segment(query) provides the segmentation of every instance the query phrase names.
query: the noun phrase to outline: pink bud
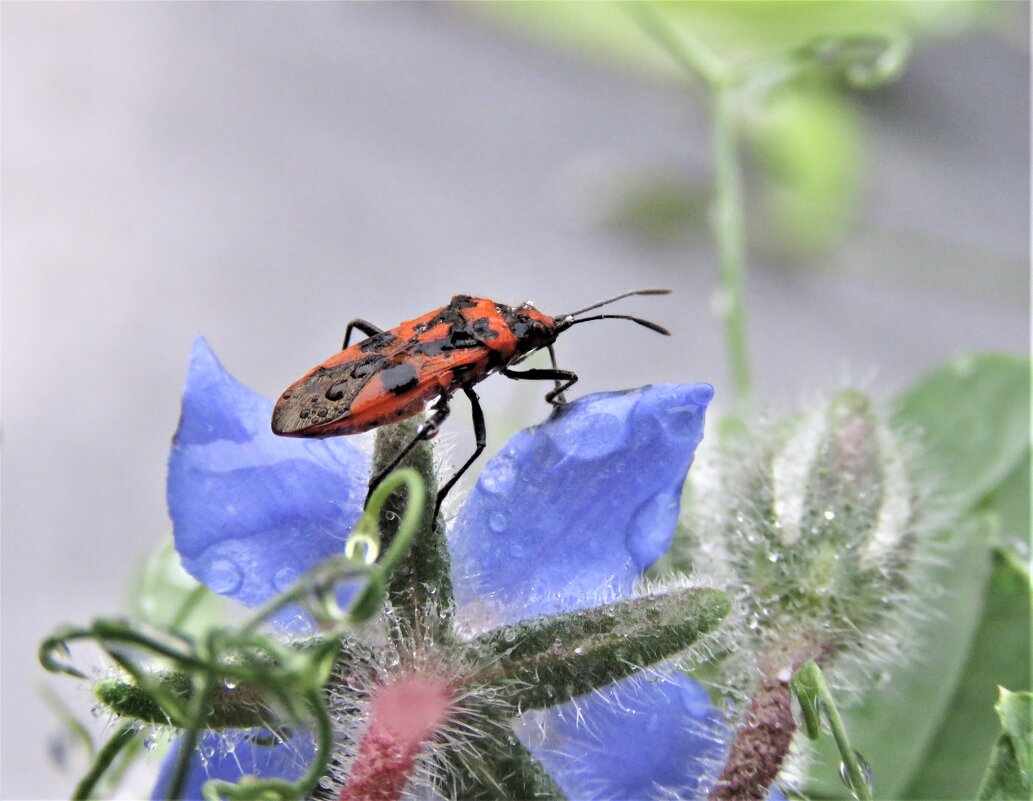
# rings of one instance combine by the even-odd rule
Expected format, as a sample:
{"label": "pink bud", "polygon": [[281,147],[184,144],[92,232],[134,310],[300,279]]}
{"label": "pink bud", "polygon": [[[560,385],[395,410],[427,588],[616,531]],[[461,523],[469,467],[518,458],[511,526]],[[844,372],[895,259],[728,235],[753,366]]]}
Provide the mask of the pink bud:
{"label": "pink bud", "polygon": [[444,723],[450,709],[453,693],[451,685],[442,677],[423,674],[407,674],[374,689],[369,706],[369,725],[362,739],[347,783],[340,793],[339,801],[394,801],[400,797],[422,747]]}

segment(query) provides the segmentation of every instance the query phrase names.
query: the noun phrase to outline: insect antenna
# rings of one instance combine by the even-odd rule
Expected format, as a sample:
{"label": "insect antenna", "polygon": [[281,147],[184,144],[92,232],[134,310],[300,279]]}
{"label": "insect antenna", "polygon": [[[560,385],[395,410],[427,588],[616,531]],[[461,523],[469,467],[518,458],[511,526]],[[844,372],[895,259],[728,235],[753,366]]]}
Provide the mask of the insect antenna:
{"label": "insect antenna", "polygon": [[658,333],[670,336],[670,332],[665,328],[653,322],[634,316],[619,314],[608,314],[594,315],[590,317],[577,317],[581,314],[609,304],[627,297],[639,295],[659,295],[670,294],[671,289],[646,289],[630,291],[588,306],[571,313],[558,317],[557,331],[565,330],[573,325],[595,320],[608,319],[626,319],[634,322]]}
{"label": "insect antenna", "polygon": [[609,304],[627,297],[639,295],[663,295],[672,293],[670,289],[645,289],[630,291],[593,304],[562,316],[564,318],[573,318],[583,313]]}
{"label": "insect antenna", "polygon": [[626,319],[634,322],[656,332],[667,336],[671,335],[670,331],[660,325],[644,319],[628,315],[614,314],[604,314],[584,318],[580,318],[569,321],[562,327],[565,329],[577,324],[594,320],[609,319]]}

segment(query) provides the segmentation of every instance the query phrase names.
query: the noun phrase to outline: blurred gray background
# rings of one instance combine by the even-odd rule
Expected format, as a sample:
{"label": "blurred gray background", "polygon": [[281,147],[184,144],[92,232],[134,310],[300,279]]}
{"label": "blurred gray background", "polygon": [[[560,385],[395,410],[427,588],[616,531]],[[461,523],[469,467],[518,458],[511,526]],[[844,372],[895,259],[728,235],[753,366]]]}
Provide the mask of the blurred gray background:
{"label": "blurred gray background", "polygon": [[[677,294],[623,305],[674,329],[672,341],[620,322],[576,329],[559,342],[560,363],[581,373],[580,393],[664,381],[709,381],[721,392],[728,381],[720,328],[711,315],[717,259],[705,224],[665,239],[607,223],[606,196],[621,176],[662,175],[705,198],[712,175],[709,113],[701,95],[677,80],[664,80],[533,41],[463,6],[419,4],[5,4],[2,11],[3,213],[2,797],[67,798],[76,776],[54,765],[47,748],[60,727],[36,692],[47,682],[89,718],[89,692],[41,672],[36,645],[56,624],[123,610],[133,571],[168,532],[163,477],[191,340],[202,332],[233,375],[269,397],[335,350],[347,321],[358,315],[386,327],[435,307],[460,290],[561,313],[632,287],[671,286]],[[1013,36],[985,30],[921,44],[899,82],[859,98],[866,152],[860,211],[845,242],[803,266],[751,252],[748,322],[759,397],[786,401],[853,380],[883,400],[959,351],[1027,351],[1029,316],[1029,86],[1026,6],[1013,3]],[[496,447],[506,433],[545,414],[540,389],[495,378],[480,390]],[[462,399],[448,427],[457,451],[468,443],[468,410]]]}

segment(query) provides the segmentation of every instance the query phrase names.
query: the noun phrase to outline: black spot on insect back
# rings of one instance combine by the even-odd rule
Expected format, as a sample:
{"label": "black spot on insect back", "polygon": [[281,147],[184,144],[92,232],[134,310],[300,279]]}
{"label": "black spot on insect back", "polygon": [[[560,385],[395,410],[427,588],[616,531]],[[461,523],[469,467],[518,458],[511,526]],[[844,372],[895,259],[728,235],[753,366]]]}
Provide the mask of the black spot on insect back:
{"label": "black spot on insect back", "polygon": [[349,387],[349,380],[345,380],[334,383],[326,392],[325,396],[327,400],[336,401],[343,399]]}
{"label": "black spot on insect back", "polygon": [[389,332],[381,332],[358,344],[359,350],[364,353],[379,352],[391,346],[398,338]]}
{"label": "black spot on insect back", "polygon": [[418,384],[418,372],[415,366],[408,362],[403,361],[389,366],[381,372],[381,378],[385,390],[394,394],[402,394]]}
{"label": "black spot on insect back", "polygon": [[481,340],[487,340],[496,339],[499,334],[492,326],[491,320],[487,317],[482,317],[473,321],[470,325],[470,329],[475,336]]}

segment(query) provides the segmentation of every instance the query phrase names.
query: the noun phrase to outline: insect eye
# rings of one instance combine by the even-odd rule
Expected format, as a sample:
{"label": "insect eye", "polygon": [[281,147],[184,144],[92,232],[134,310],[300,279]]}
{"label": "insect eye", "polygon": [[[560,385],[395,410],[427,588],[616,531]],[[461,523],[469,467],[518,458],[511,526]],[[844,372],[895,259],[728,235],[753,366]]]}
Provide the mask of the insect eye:
{"label": "insect eye", "polygon": [[339,401],[344,397],[346,389],[348,385],[348,381],[341,381],[334,384],[326,391],[325,396],[327,400],[334,401]]}

